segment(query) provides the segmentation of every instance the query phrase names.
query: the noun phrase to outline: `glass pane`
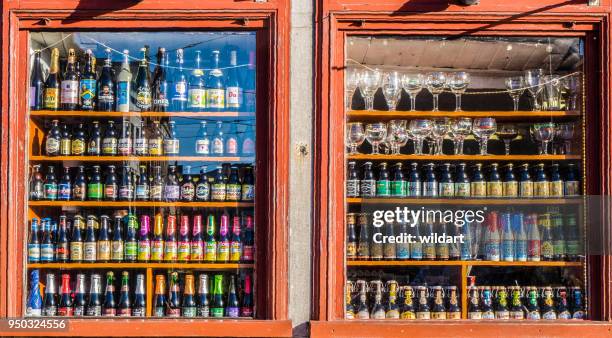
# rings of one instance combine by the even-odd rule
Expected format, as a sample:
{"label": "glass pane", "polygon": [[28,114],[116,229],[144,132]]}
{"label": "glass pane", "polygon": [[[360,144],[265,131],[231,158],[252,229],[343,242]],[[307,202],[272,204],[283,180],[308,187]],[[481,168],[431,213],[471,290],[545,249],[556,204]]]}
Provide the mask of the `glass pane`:
{"label": "glass pane", "polygon": [[255,109],[255,32],[37,32],[31,34],[31,62],[28,160],[31,172],[29,181],[27,283],[26,316],[234,317],[255,317],[254,307],[255,155],[256,126]]}
{"label": "glass pane", "polygon": [[346,160],[346,318],[375,319],[393,318],[414,319],[548,319],[588,318],[585,299],[588,288],[586,275],[585,242],[586,199],[582,199],[582,177],[587,161],[582,157],[584,146],[583,123],[584,41],[578,38],[486,37],[445,38],[440,37],[353,36],[347,39],[345,72]]}

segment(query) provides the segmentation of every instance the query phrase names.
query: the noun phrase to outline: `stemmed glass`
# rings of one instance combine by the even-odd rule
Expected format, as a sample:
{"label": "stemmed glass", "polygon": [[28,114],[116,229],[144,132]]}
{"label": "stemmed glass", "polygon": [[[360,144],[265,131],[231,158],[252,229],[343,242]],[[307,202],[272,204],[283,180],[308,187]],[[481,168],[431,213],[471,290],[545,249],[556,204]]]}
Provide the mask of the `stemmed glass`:
{"label": "stemmed glass", "polygon": [[447,75],[443,72],[434,72],[427,75],[426,82],[426,86],[433,96],[433,111],[439,111],[438,106],[439,99],[438,101],[439,96],[443,91],[447,84]]}
{"label": "stemmed glass", "polygon": [[536,111],[541,109],[541,106],[539,102],[539,96],[543,89],[542,83],[543,69],[536,69],[534,70],[526,70],[524,74],[524,78],[525,84],[529,87],[527,88],[533,99],[533,110]]}
{"label": "stemmed glass", "polygon": [[416,97],[423,88],[424,82],[422,74],[406,74],[402,76],[402,86],[404,90],[408,93],[411,103],[411,111],[416,111]]}
{"label": "stemmed glass", "polygon": [[548,110],[559,110],[561,101],[561,81],[559,75],[547,75],[543,76],[543,80],[544,94],[546,106],[545,108]]}
{"label": "stemmed glass", "polygon": [[474,120],[472,130],[475,136],[479,139],[480,147],[480,155],[488,155],[487,150],[488,143],[488,139],[496,132],[497,126],[496,122],[494,118],[476,118]]}
{"label": "stemmed glass", "polygon": [[373,103],[374,95],[380,86],[382,81],[382,73],[377,70],[367,70],[362,73],[360,82],[359,87],[360,91],[364,96],[366,103],[366,110],[373,110]]}
{"label": "stemmed glass", "polygon": [[391,153],[395,155],[399,155],[401,147],[403,147],[407,142],[409,137],[406,129],[407,121],[405,120],[390,120],[388,126],[387,137],[387,141],[390,145]]}
{"label": "stemmed glass", "polygon": [[510,145],[511,141],[515,139],[518,135],[518,130],[514,125],[510,124],[503,124],[500,129],[500,130],[497,131],[497,136],[504,142],[505,150],[505,155],[510,155]]}
{"label": "stemmed glass", "polygon": [[359,85],[361,80],[361,72],[355,69],[351,69],[346,71],[345,84],[345,91],[346,95],[345,99],[346,109],[348,112],[352,107],[352,101],[355,91]]}
{"label": "stemmed glass", "polygon": [[390,111],[396,111],[396,105],[401,95],[402,87],[401,75],[398,71],[394,71],[389,73],[385,74],[382,86],[384,95],[388,105]]}
{"label": "stemmed glass", "polygon": [[524,78],[519,76],[512,77],[506,78],[505,82],[506,88],[509,92],[509,95],[512,97],[514,106],[514,111],[518,111],[519,105],[519,100],[525,89],[524,90],[525,85]]}
{"label": "stemmed glass", "polygon": [[435,155],[443,155],[442,148],[444,138],[450,130],[450,118],[437,118],[433,120],[433,124],[432,133],[430,137],[432,137],[435,143],[434,152]]}
{"label": "stemmed glass", "polygon": [[555,124],[551,122],[544,123],[538,123],[533,126],[533,134],[536,140],[541,142],[540,154],[547,155],[548,153],[548,144],[554,140],[555,132]]}
{"label": "stemmed glass", "polygon": [[563,80],[562,83],[566,91],[567,91],[568,99],[566,110],[577,110],[578,96],[581,90],[581,77],[580,73],[568,77]]}
{"label": "stemmed glass", "polygon": [[556,129],[556,133],[555,137],[560,139],[562,141],[561,150],[561,154],[571,154],[571,142],[574,136],[574,123],[564,123],[562,124],[557,124]]}
{"label": "stemmed glass", "polygon": [[455,111],[461,111],[461,96],[467,89],[470,82],[470,77],[469,73],[465,72],[456,72],[452,73],[448,79],[448,85],[451,92],[455,94],[456,102],[456,106]]}
{"label": "stemmed glass", "polygon": [[387,128],[385,123],[381,122],[375,122],[377,123],[366,124],[366,137],[367,141],[371,144],[373,149],[372,154],[380,154],[379,147],[380,143],[385,141],[387,134]]}
{"label": "stemmed glass", "polygon": [[426,119],[415,119],[410,121],[409,126],[409,130],[414,139],[415,149],[415,155],[423,155],[423,141],[425,137],[429,136],[432,131],[433,125],[433,121]]}
{"label": "stemmed glass", "polygon": [[454,144],[454,155],[463,155],[463,148],[464,140],[471,134],[472,130],[472,118],[463,117],[454,120],[451,124],[451,132]]}
{"label": "stemmed glass", "polygon": [[359,122],[350,122],[347,126],[347,145],[350,147],[349,154],[353,155],[358,153],[357,148],[364,142],[365,138],[365,132],[364,128],[363,123]]}

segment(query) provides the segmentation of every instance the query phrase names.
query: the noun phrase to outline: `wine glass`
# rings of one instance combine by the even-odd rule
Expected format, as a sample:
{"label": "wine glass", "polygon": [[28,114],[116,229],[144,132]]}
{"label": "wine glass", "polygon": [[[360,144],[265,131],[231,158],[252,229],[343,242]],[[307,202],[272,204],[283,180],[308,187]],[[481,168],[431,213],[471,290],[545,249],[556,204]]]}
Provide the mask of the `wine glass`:
{"label": "wine glass", "polygon": [[359,87],[360,91],[364,96],[366,103],[366,110],[373,110],[373,103],[374,95],[380,86],[382,81],[382,73],[377,70],[367,70],[362,73],[360,82]]}
{"label": "wine glass", "polygon": [[525,89],[525,85],[524,78],[519,76],[512,77],[506,78],[505,82],[506,88],[513,100],[514,107],[514,111],[518,111],[519,105],[519,100]]}
{"label": "wine glass", "polygon": [[416,97],[423,88],[424,82],[422,74],[404,74],[402,77],[402,86],[404,90],[408,93],[411,103],[411,111],[416,111]]}
{"label": "wine glass", "polygon": [[470,77],[469,73],[465,72],[455,72],[450,75],[448,79],[448,85],[451,92],[455,94],[456,102],[456,106],[455,111],[461,111],[461,96],[467,89],[470,82]]}
{"label": "wine glass", "polygon": [[433,125],[432,132],[430,137],[432,137],[434,141],[434,155],[443,155],[442,148],[444,138],[450,130],[450,118],[437,118],[433,120]]}
{"label": "wine glass", "polygon": [[367,141],[371,144],[373,149],[372,154],[379,154],[379,147],[380,143],[385,141],[387,134],[387,128],[385,123],[381,122],[375,122],[377,123],[366,124],[366,137]]}
{"label": "wine glass", "polygon": [[555,132],[555,124],[551,122],[547,122],[545,123],[539,123],[534,125],[533,130],[534,136],[537,141],[541,142],[540,154],[547,155],[548,153],[548,144],[554,140]]}
{"label": "wine glass", "polygon": [[358,154],[357,148],[364,142],[365,138],[365,132],[364,128],[363,123],[359,122],[350,122],[347,126],[347,143],[350,149],[349,154]]}
{"label": "wine glass", "polygon": [[511,141],[515,139],[518,135],[518,130],[514,125],[510,124],[503,124],[499,130],[497,132],[497,137],[498,137],[504,142],[505,150],[505,155],[510,155],[510,145]]}
{"label": "wine glass", "polygon": [[433,96],[433,111],[439,111],[438,106],[438,102],[439,94],[441,94],[447,84],[447,78],[446,73],[442,72],[434,72],[428,74],[425,83],[427,88]]}
{"label": "wine glass", "polygon": [[387,137],[387,141],[390,145],[391,153],[395,155],[400,155],[400,149],[407,143],[408,139],[408,134],[406,129],[407,121],[405,120],[390,120],[388,126]]}
{"label": "wine glass", "polygon": [[472,118],[462,117],[454,120],[451,124],[451,132],[454,144],[454,154],[459,155],[463,155],[463,147],[464,141],[472,132]]}
{"label": "wine glass", "polygon": [[350,110],[352,107],[352,101],[355,91],[360,83],[362,73],[356,69],[351,69],[346,71],[345,84],[345,90],[346,96],[345,98],[346,110]]}
{"label": "wine glass", "polygon": [[539,96],[543,89],[542,83],[543,69],[536,69],[534,70],[529,70],[525,71],[524,76],[524,80],[528,90],[531,95],[533,99],[533,110],[536,111],[541,109],[541,106],[539,102]]}
{"label": "wine glass", "polygon": [[433,121],[426,119],[415,119],[410,121],[409,126],[409,130],[414,139],[415,147],[415,155],[422,155],[423,141],[425,137],[429,136],[432,131],[433,125]]}
{"label": "wine glass", "polygon": [[496,122],[494,118],[476,118],[474,120],[472,130],[475,136],[479,139],[480,147],[480,155],[487,155],[488,139],[496,132],[497,126]]}
{"label": "wine glass", "polygon": [[556,129],[556,137],[563,141],[561,149],[563,154],[571,154],[571,142],[574,136],[574,123],[564,123],[562,124],[557,124]]}
{"label": "wine glass", "polygon": [[578,101],[578,95],[582,89],[581,80],[581,74],[580,73],[569,76],[562,81],[562,83],[567,93],[568,97],[568,101],[566,106],[566,110],[574,111],[578,109],[577,105]]}
{"label": "wine glass", "polygon": [[393,71],[385,74],[382,86],[384,95],[388,105],[390,111],[395,111],[397,102],[399,99],[401,94],[402,88],[401,74],[397,71]]}
{"label": "wine glass", "polygon": [[559,75],[547,75],[543,76],[543,80],[544,94],[546,106],[546,110],[560,110],[561,96],[561,83]]}

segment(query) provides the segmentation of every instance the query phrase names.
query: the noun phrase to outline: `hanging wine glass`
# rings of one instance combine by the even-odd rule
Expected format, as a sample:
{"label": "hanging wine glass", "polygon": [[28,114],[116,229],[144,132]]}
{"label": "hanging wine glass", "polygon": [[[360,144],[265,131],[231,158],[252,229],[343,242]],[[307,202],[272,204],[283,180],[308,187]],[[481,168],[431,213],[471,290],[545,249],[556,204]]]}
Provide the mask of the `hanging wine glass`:
{"label": "hanging wine glass", "polygon": [[380,154],[379,147],[380,143],[384,142],[386,138],[387,134],[387,127],[385,123],[381,122],[375,122],[377,123],[366,124],[366,137],[367,141],[371,144],[373,149],[372,154]]}
{"label": "hanging wine glass", "polygon": [[450,75],[448,79],[448,86],[451,91],[455,96],[456,102],[456,106],[455,111],[461,111],[461,98],[462,94],[466,91],[469,85],[470,81],[470,77],[469,73],[465,72],[455,72]]}
{"label": "hanging wine glass", "polygon": [[527,89],[532,97],[533,101],[533,110],[536,111],[541,110],[541,106],[539,100],[539,96],[543,89],[542,82],[543,82],[542,78],[544,73],[542,69],[536,69],[534,70],[529,70],[525,71],[524,76],[524,81],[527,87]]}
{"label": "hanging wine glass", "polygon": [[388,106],[390,111],[395,111],[397,103],[400,97],[402,89],[401,75],[398,71],[394,71],[385,74],[382,86],[384,95]]}
{"label": "hanging wine glass", "polygon": [[359,87],[360,91],[364,96],[366,103],[366,110],[373,110],[373,103],[374,95],[380,86],[382,81],[382,73],[377,70],[367,70],[362,73]]}
{"label": "hanging wine glass", "polygon": [[442,72],[434,72],[427,75],[426,82],[426,86],[427,88],[433,96],[433,111],[439,111],[438,106],[439,99],[439,95],[444,91],[444,89],[447,85],[447,78],[446,73]]}
{"label": "hanging wine glass", "polygon": [[506,78],[505,82],[506,88],[509,92],[509,94],[512,98],[514,107],[514,111],[518,111],[519,105],[519,100],[525,89],[525,85],[524,78],[519,76],[512,77]]}
{"label": "hanging wine glass", "polygon": [[351,155],[358,153],[357,148],[364,142],[365,138],[365,132],[364,128],[363,123],[359,122],[351,122],[347,124],[347,144],[350,148],[349,153]]}
{"label": "hanging wine glass", "polygon": [[416,119],[410,121],[409,126],[410,133],[414,137],[415,141],[415,155],[423,155],[423,142],[426,137],[430,135],[431,131],[432,131],[433,125],[432,121],[427,119]]}
{"label": "hanging wine glass", "polygon": [[352,102],[355,91],[359,85],[361,78],[362,73],[356,69],[353,68],[346,71],[345,84],[345,99],[346,111],[351,110],[352,106]]}
{"label": "hanging wine glass", "polygon": [[406,74],[402,76],[402,86],[404,90],[408,93],[411,103],[411,111],[416,111],[416,97],[423,88],[424,82],[422,74]]}
{"label": "hanging wine glass", "polygon": [[480,147],[480,155],[488,155],[487,149],[488,143],[489,138],[496,132],[497,128],[496,122],[494,118],[476,118],[474,120],[472,130],[475,136],[479,139]]}

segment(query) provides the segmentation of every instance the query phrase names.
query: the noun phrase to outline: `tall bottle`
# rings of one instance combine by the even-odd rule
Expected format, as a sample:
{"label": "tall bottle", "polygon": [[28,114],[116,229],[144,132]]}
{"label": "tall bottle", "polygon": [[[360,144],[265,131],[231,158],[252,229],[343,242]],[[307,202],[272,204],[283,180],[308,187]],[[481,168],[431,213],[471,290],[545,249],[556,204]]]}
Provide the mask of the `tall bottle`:
{"label": "tall bottle", "polygon": [[86,316],[100,316],[102,315],[101,284],[101,276],[95,273],[91,275],[90,288],[88,299],[88,303],[86,309]]}
{"label": "tall bottle", "polygon": [[189,215],[181,215],[180,221],[179,234],[177,249],[177,257],[179,262],[186,262],[190,261],[190,246],[191,246],[189,230]]}
{"label": "tall bottle", "polygon": [[227,185],[226,183],[227,179],[224,173],[222,166],[217,166],[215,174],[213,183],[211,187],[211,200],[216,201],[226,201],[226,189]]}
{"label": "tall bottle", "polygon": [[527,259],[529,261],[541,261],[541,250],[540,233],[537,220],[537,214],[530,214],[525,217],[525,222],[528,230],[527,231],[528,254]]}
{"label": "tall bottle", "polygon": [[416,318],[422,320],[427,320],[431,318],[431,314],[428,300],[427,295],[427,288],[424,286],[418,286],[417,289],[417,295],[418,301],[416,313]]}
{"label": "tall bottle", "polygon": [[62,281],[60,293],[60,300],[57,315],[63,317],[72,317],[74,314],[73,304],[73,300],[71,294],[70,275],[66,273],[62,275]]}
{"label": "tall bottle", "polygon": [[48,273],[46,276],[46,284],[44,298],[43,302],[42,315],[46,317],[54,316],[58,315],[57,287],[56,282],[56,276],[52,273]]}
{"label": "tall bottle", "polygon": [[485,235],[485,246],[486,260],[493,261],[500,261],[500,234],[498,222],[498,212],[491,212],[486,216],[487,226],[487,232]]}
{"label": "tall bottle", "polygon": [[376,196],[381,197],[390,197],[390,180],[389,173],[387,167],[387,163],[382,161],[379,166],[378,178],[376,182]]}
{"label": "tall bottle", "polygon": [[215,215],[208,215],[207,220],[205,241],[205,245],[204,260],[211,263],[216,261],[217,255],[217,242],[215,238],[216,230],[215,219]]}
{"label": "tall bottle", "polygon": [[233,273],[230,276],[230,281],[228,289],[227,298],[227,306],[225,312],[225,317],[235,318],[239,317],[240,311],[240,305],[238,299],[237,289],[236,284],[236,277]]}
{"label": "tall bottle", "polygon": [[93,121],[91,130],[87,145],[87,156],[100,156],[102,149],[102,135],[99,123],[99,121]]}
{"label": "tall bottle", "polygon": [[56,156],[60,155],[61,131],[60,133],[59,122],[58,120],[52,120],[51,127],[46,136],[45,143],[45,152],[47,156]]}
{"label": "tall bottle", "polygon": [[221,220],[219,230],[219,234],[217,246],[217,254],[216,261],[222,263],[226,263],[229,261],[229,257],[230,253],[228,232],[229,230],[229,215],[223,214],[221,216]]}
{"label": "tall bottle", "polygon": [[180,140],[176,136],[176,132],[175,121],[169,121],[167,124],[168,132],[168,136],[163,139],[163,151],[165,155],[171,156],[175,156],[179,155],[180,151]]}
{"label": "tall bottle", "polygon": [[97,261],[97,242],[96,235],[94,227],[94,223],[88,221],[86,226],[86,230],[85,239],[83,245],[83,261],[90,263]]}
{"label": "tall bottle", "polygon": [[541,315],[540,308],[538,302],[538,290],[535,286],[527,287],[527,303],[526,308],[527,314],[526,318],[530,320],[541,320]]}
{"label": "tall bottle", "polygon": [[123,271],[122,274],[121,285],[119,299],[117,315],[121,317],[127,316],[131,316],[132,312],[132,307],[130,294],[129,281],[129,274],[127,271]]}
{"label": "tall bottle", "polygon": [[228,110],[239,111],[243,111],[243,90],[241,82],[238,76],[237,65],[237,51],[233,49],[230,53],[230,59],[228,73],[226,79],[226,107]]}
{"label": "tall bottle", "polygon": [[40,263],[41,246],[40,248],[39,230],[38,219],[33,217],[31,221],[31,225],[30,236],[28,242],[28,263]]}
{"label": "tall bottle", "polygon": [[254,51],[249,51],[249,61],[247,69],[245,76],[244,87],[244,110],[246,111],[255,112],[256,108],[256,58]]}
{"label": "tall bottle", "polygon": [[150,217],[147,215],[141,215],[140,228],[138,243],[138,262],[146,262],[150,261],[151,257],[151,245],[149,231],[150,233]]}
{"label": "tall bottle", "polygon": [[129,60],[129,52],[127,49],[123,51],[123,61],[121,65],[121,69],[117,77],[117,88],[116,92],[117,98],[117,102],[116,107],[119,112],[130,112],[130,101],[132,88],[132,74],[130,69]]}
{"label": "tall bottle", "polygon": [[172,80],[173,80],[174,85],[172,89],[171,106],[173,111],[186,111],[188,101],[187,92],[188,85],[186,76],[183,69],[184,58],[183,57],[183,49],[178,49],[176,52],[176,61],[174,75]]}
{"label": "tall bottle", "polygon": [[218,274],[214,275],[211,306],[210,309],[211,317],[218,318],[223,317],[225,313],[225,303],[223,295],[223,275]]}
{"label": "tall bottle", "polygon": [[438,197],[438,184],[434,170],[434,163],[429,163],[425,165],[425,173],[424,178],[422,184],[422,197]]}
{"label": "tall bottle", "polygon": [[195,188],[195,196],[196,200],[201,201],[206,201],[210,200],[210,184],[208,181],[208,177],[206,173],[207,167],[204,165],[200,171],[200,175]]}
{"label": "tall bottle", "polygon": [[225,85],[222,71],[219,67],[220,57],[220,52],[216,50],[212,52],[212,67],[206,79],[206,108],[210,111],[221,111],[225,109]]}
{"label": "tall bottle", "polygon": [[115,110],[115,86],[114,73],[112,67],[111,49],[106,49],[107,56],[103,65],[100,76],[97,82],[97,102],[96,109],[99,111],[103,111],[107,112]]}
{"label": "tall bottle", "polygon": [[358,176],[358,173],[356,169],[356,161],[351,161],[347,163],[347,167],[346,192],[346,197],[360,197],[360,180]]}
{"label": "tall bottle", "polygon": [[145,120],[141,119],[139,126],[135,128],[135,132],[133,144],[134,150],[134,154],[137,156],[145,156],[149,154],[149,149]]}
{"label": "tall bottle", "polygon": [[156,275],[155,289],[155,293],[153,303],[153,317],[164,317],[165,315],[166,300],[165,293],[165,275]]}
{"label": "tall bottle", "polygon": [[404,303],[402,304],[400,316],[401,319],[416,319],[416,315],[413,298],[414,294],[413,288],[410,286],[405,286],[403,289],[404,295],[403,296]]}
{"label": "tall bottle", "polygon": [[206,97],[205,86],[204,73],[200,67],[201,65],[201,53],[198,49],[195,53],[194,69],[192,70],[191,75],[189,79],[188,100],[188,110],[194,112],[198,112],[204,110],[206,106]]}
{"label": "tall bottle", "polygon": [[455,186],[450,172],[450,168],[451,164],[449,163],[443,163],[441,171],[439,177],[440,177],[439,182],[438,190],[439,192],[439,196],[442,197],[451,198],[455,196],[455,189],[454,191]]}
{"label": "tall bottle", "polygon": [[131,315],[135,317],[144,317],[146,314],[146,305],[145,282],[145,278],[144,274],[136,274],[136,285],[134,293],[134,301],[132,305],[132,310]]}
{"label": "tall bottle", "polygon": [[137,235],[138,223],[135,216],[130,213],[127,217],[126,233],[124,243],[124,260],[127,262],[136,262],[138,255],[138,246]]}
{"label": "tall bottle", "polygon": [[41,50],[35,50],[34,62],[32,68],[32,73],[30,77],[29,98],[30,110],[39,110],[43,109],[44,91],[44,80],[41,62],[40,60],[41,56]]}
{"label": "tall bottle", "polygon": [[117,133],[115,129],[115,125],[113,120],[108,120],[107,125],[102,141],[101,151],[102,155],[109,156],[116,156],[118,151],[118,142]]}
{"label": "tall bottle", "polygon": [[163,216],[160,211],[154,216],[154,220],[153,235],[151,241],[151,261],[156,262],[162,262],[164,257],[164,250],[163,227]]}
{"label": "tall bottle", "polygon": [[168,167],[168,172],[165,183],[164,188],[164,199],[169,202],[174,202],[180,200],[180,188],[177,177],[176,172],[176,166],[172,165]]}
{"label": "tall bottle", "polygon": [[196,262],[201,262],[204,258],[204,243],[202,230],[202,215],[197,214],[193,216],[193,221],[192,234],[190,246],[190,255],[191,261]]}
{"label": "tall bottle", "polygon": [[374,174],[372,170],[372,162],[367,162],[362,166],[364,167],[363,172],[363,177],[360,183],[360,191],[362,197],[376,197],[376,187],[377,189],[376,179],[374,178]]}
{"label": "tall bottle", "polygon": [[166,317],[180,317],[181,313],[181,309],[180,294],[179,286],[178,273],[176,272],[171,272],[169,278],[169,293],[167,302],[166,313]]}
{"label": "tall bottle", "polygon": [[544,169],[544,163],[539,163],[536,167],[535,176],[533,185],[534,187],[534,197],[545,198],[550,196],[550,181],[547,176]]}
{"label": "tall bottle", "polygon": [[152,106],[152,93],[149,69],[148,62],[148,47],[144,46],[146,47],[140,49],[143,55],[143,56],[140,62],[137,74],[134,85],[134,105],[138,111],[150,111]]}
{"label": "tall bottle", "polygon": [[60,200],[66,201],[70,200],[71,194],[71,182],[70,167],[64,167],[64,172],[58,184],[58,195],[57,199]]}
{"label": "tall bottle", "polygon": [[114,279],[115,279],[113,271],[109,271],[106,275],[106,285],[104,297],[104,302],[102,306],[102,316],[116,316],[116,307],[115,292]]}
{"label": "tall bottle", "polygon": [[133,151],[133,147],[132,132],[131,133],[132,125],[128,119],[123,119],[121,126],[121,132],[118,138],[117,145],[117,151],[118,155],[123,156],[128,156],[132,155]]}
{"label": "tall bottle", "polygon": [[240,218],[237,214],[232,217],[232,228],[229,252],[229,261],[235,263],[240,262],[242,255],[242,241],[240,236],[241,232]]}
{"label": "tall bottle", "polygon": [[85,274],[79,273],[76,275],[76,279],[75,294],[73,303],[74,309],[74,317],[80,317],[85,316],[87,303],[86,299],[85,278],[86,278]]}
{"label": "tall bottle", "polygon": [[111,249],[111,261],[116,262],[122,262],[124,258],[124,248],[122,218],[119,214],[114,217],[114,222],[112,234]]}
{"label": "tall bottle", "polygon": [[135,189],[135,199],[139,201],[148,201],[150,192],[149,183],[149,178],[147,174],[147,169],[145,165],[141,165],[139,168],[139,174],[137,183]]}
{"label": "tall bottle", "polygon": [[35,165],[32,167],[33,171],[29,183],[30,196],[29,197],[31,201],[36,201],[44,199],[44,182],[42,178],[42,174],[40,173],[41,165]]}
{"label": "tall bottle", "polygon": [[100,227],[97,242],[97,262],[109,262],[111,258],[111,242],[109,233],[110,231],[110,218],[106,215],[102,215],[100,218]]}
{"label": "tall bottle", "polygon": [[253,305],[254,305],[252,288],[251,275],[247,274],[244,281],[244,286],[240,311],[240,317],[253,317],[254,313],[253,312]]}
{"label": "tall bottle", "polygon": [[207,130],[207,125],[206,121],[200,121],[200,126],[198,131],[196,140],[195,145],[195,153],[201,155],[206,155],[206,156],[210,155],[210,147],[211,141],[208,135]]}
{"label": "tall bottle", "polygon": [[534,196],[534,183],[531,178],[529,171],[529,163],[525,163],[520,165],[519,169],[518,182],[519,188],[518,186],[519,197],[530,198]]}
{"label": "tall bottle", "polygon": [[132,180],[132,174],[130,166],[123,166],[122,168],[121,179],[118,188],[118,194],[119,200],[124,201],[130,201],[134,200],[134,186]]}
{"label": "tall bottle", "polygon": [[65,72],[62,80],[61,81],[60,104],[63,110],[77,110],[79,106],[79,82],[80,78],[78,70],[76,67],[76,55],[74,49],[70,48],[68,52],[68,58]]}
{"label": "tall bottle", "polygon": [[466,169],[466,163],[459,163],[456,168],[454,188],[455,196],[463,198],[469,198],[471,195],[471,188],[470,181],[467,174]]}
{"label": "tall bottle", "polygon": [[542,261],[552,261],[554,257],[554,247],[552,230],[551,223],[551,216],[548,212],[543,214],[539,214],[537,218],[537,223],[540,230],[541,240],[540,244],[541,256]]}
{"label": "tall bottle", "polygon": [[398,291],[399,286],[396,281],[388,281],[387,284],[388,295],[386,305],[386,311],[385,318],[392,319],[399,319],[400,315],[399,309],[399,305],[397,303],[398,295],[399,289]]}
{"label": "tall bottle", "polygon": [[80,106],[81,110],[87,110],[89,111],[94,110],[97,93],[96,82],[95,62],[95,58],[91,50],[87,48],[86,53],[86,62],[84,70],[80,80]]}
{"label": "tall bottle", "polygon": [[70,156],[71,154],[71,135],[69,127],[67,124],[63,123],[61,128],[60,147],[60,155],[65,156]]}
{"label": "tall bottle", "polygon": [[223,156],[225,153],[225,137],[223,131],[223,122],[221,121],[217,121],[215,134],[213,137],[211,147],[211,156]]}
{"label": "tall bottle", "polygon": [[58,235],[56,239],[56,261],[63,263],[68,262],[70,258],[68,234],[67,221],[67,217],[61,214],[59,222]]}
{"label": "tall bottle", "polygon": [[204,318],[210,317],[210,312],[209,287],[209,282],[208,275],[204,273],[199,275],[199,280],[197,296],[197,316],[200,317],[206,317]]}
{"label": "tall bottle", "polygon": [[512,216],[509,212],[500,214],[501,232],[501,248],[500,252],[502,261],[507,261],[512,262],[515,258],[515,242],[514,233],[512,229]]}
{"label": "tall bottle", "polygon": [[168,110],[170,105],[169,98],[169,84],[168,84],[166,68],[168,61],[165,47],[159,47],[157,54],[157,64],[154,73],[152,89],[152,110],[156,112],[164,112]]}
{"label": "tall bottle", "polygon": [[178,257],[178,246],[176,236],[176,215],[168,215],[167,221],[165,241],[164,254],[164,262],[175,262]]}
{"label": "tall bottle", "polygon": [[187,274],[185,277],[183,296],[181,307],[181,313],[182,317],[186,317],[191,318],[196,317],[197,313],[197,306],[195,297],[194,280],[194,276],[191,274]]}
{"label": "tall bottle", "polygon": [[153,125],[152,127],[150,136],[148,140],[148,149],[149,155],[154,156],[162,156],[164,151],[163,142],[164,140],[159,121],[153,121]]}
{"label": "tall bottle", "polygon": [[243,255],[242,259],[244,263],[249,263],[254,261],[255,253],[254,227],[253,216],[248,214],[246,217],[245,232],[243,242]]}
{"label": "tall bottle", "polygon": [[524,222],[524,218],[522,213],[512,213],[512,228],[514,232],[515,247],[514,252],[515,256],[515,260],[521,262],[527,261],[528,244],[527,235],[525,228]]}
{"label": "tall bottle", "polygon": [[441,286],[433,286],[433,306],[431,310],[431,319],[447,319],[446,312],[446,308],[444,304],[444,300],[442,295],[443,291]]}
{"label": "tall bottle", "polygon": [[59,72],[59,48],[53,48],[51,52],[50,70],[44,85],[43,100],[43,105],[44,109],[49,110],[58,110],[60,105],[60,88],[61,78]]}

